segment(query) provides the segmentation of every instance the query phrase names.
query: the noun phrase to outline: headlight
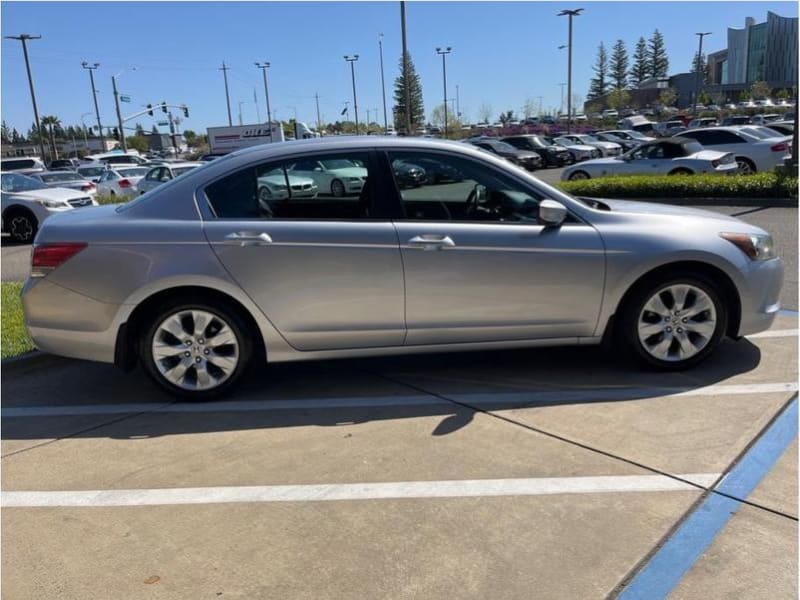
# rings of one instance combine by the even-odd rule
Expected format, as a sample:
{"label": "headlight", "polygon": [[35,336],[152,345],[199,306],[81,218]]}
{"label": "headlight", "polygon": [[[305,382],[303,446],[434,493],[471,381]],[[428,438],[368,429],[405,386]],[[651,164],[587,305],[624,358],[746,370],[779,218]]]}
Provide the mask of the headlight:
{"label": "headlight", "polygon": [[64,208],[70,206],[66,202],[53,200],[41,199],[35,200],[47,208]]}
{"label": "headlight", "polygon": [[353,182],[357,182],[361,180],[360,179],[359,177],[346,177],[347,181]]}
{"label": "headlight", "polygon": [[720,236],[736,246],[752,260],[762,261],[772,259],[777,257],[772,238],[770,235],[735,233],[720,233]]}

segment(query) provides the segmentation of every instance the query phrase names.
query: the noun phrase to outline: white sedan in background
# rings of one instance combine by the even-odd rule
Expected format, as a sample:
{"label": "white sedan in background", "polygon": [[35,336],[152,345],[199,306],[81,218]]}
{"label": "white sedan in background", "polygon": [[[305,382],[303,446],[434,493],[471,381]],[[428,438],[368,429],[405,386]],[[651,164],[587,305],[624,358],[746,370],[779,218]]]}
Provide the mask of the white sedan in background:
{"label": "white sedan in background", "polygon": [[577,144],[579,144],[596,148],[601,152],[602,156],[617,156],[621,155],[623,151],[621,145],[613,142],[604,141],[594,136],[586,134],[567,134],[560,136]]}
{"label": "white sedan in background", "polygon": [[171,180],[180,175],[204,164],[203,162],[190,162],[167,163],[151,168],[144,177],[138,182],[137,187],[140,195],[158,186]]}
{"label": "white sedan in background", "polygon": [[290,198],[289,187],[291,190],[291,198],[315,198],[319,188],[312,178],[287,174],[285,177],[283,169],[277,168],[257,177],[258,198],[262,208],[268,209],[270,200],[282,200]]}
{"label": "white sedan in background", "polygon": [[606,176],[643,174],[652,175],[688,175],[700,173],[733,174],[737,172],[737,165],[733,154],[704,149],[700,144],[693,140],[676,137],[647,143],[618,157],[611,157],[592,160],[565,169],[561,176],[562,180],[580,180]]}
{"label": "white sedan in background", "polygon": [[600,150],[592,146],[577,143],[565,137],[557,137],[553,138],[547,138],[549,143],[561,146],[567,149],[572,155],[576,162],[590,159],[599,158],[602,154]]}
{"label": "white sedan in background", "polygon": [[780,165],[784,165],[784,157],[791,152],[791,137],[781,135],[765,127],[750,125],[748,126],[732,126],[707,128],[690,130],[680,133],[681,137],[694,139],[707,149],[733,153],[741,174],[769,171]]}
{"label": "white sedan in background", "polygon": [[108,195],[116,197],[131,198],[139,195],[137,185],[144,177],[150,169],[147,167],[138,167],[114,166],[107,169],[100,178],[97,184],[97,195]]}
{"label": "white sedan in background", "polygon": [[320,161],[312,159],[301,160],[291,165],[288,170],[290,176],[298,176],[312,179],[317,186],[320,194],[341,197],[348,195],[356,195],[360,193],[367,179],[367,168],[357,160],[342,158],[340,159],[328,159]]}

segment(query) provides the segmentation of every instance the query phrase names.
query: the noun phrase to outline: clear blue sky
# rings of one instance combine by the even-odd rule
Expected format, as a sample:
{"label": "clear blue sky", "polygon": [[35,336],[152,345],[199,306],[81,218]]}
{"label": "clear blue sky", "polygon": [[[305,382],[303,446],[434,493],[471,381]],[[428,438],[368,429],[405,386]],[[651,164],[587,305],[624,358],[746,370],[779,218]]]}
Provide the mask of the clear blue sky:
{"label": "clear blue sky", "polygon": [[[79,124],[81,114],[93,111],[88,73],[81,68],[81,60],[102,63],[96,74],[103,125],[115,123],[110,77],[133,64],[139,68],[120,77],[120,92],[133,96],[131,104],[123,104],[123,114],[130,114],[149,102],[187,103],[191,109],[190,118],[181,127],[201,131],[210,125],[226,125],[227,119],[222,73],[217,69],[223,60],[230,66],[229,81],[234,124],[238,121],[238,101],[248,102],[242,108],[245,123],[255,122],[254,87],[258,94],[262,121],[265,111],[261,75],[252,62],[270,60],[270,98],[273,111],[281,119],[293,118],[295,106],[300,121],[316,123],[314,93],[319,93],[323,120],[335,120],[345,100],[352,100],[350,71],[342,55],[357,52],[356,77],[360,120],[366,119],[366,109],[382,111],[377,35],[383,32],[389,118],[391,122],[392,88],[401,51],[399,2],[270,3],[266,2],[2,2],[2,35],[39,34],[44,38],[28,43],[40,112],[59,116],[64,124]],[[624,39],[631,55],[638,36],[649,37],[657,26],[664,33],[672,73],[687,71],[696,48],[695,31],[713,31],[704,48],[713,51],[726,47],[726,27],[742,27],[747,15],[763,22],[769,9],[783,16],[798,16],[796,2],[407,2],[408,45],[422,81],[426,114],[442,101],[441,61],[434,47],[453,46],[448,62],[448,96],[453,96],[459,84],[462,113],[473,123],[483,102],[491,106],[494,119],[501,110],[519,110],[527,98],[541,99],[544,110],[560,106],[560,82],[566,81],[566,51],[556,49],[567,40],[567,19],[555,15],[563,8],[585,8],[585,13],[574,21],[574,93],[585,97],[598,44]],[[33,119],[20,42],[2,40],[2,117],[11,125],[26,132]],[[149,130],[155,120],[145,116],[140,121]]]}

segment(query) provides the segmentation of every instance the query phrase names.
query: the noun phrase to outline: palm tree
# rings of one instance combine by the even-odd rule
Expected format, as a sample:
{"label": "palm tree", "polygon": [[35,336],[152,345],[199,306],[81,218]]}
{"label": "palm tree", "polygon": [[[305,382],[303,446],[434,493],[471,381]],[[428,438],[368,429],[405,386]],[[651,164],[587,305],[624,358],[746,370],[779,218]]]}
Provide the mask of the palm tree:
{"label": "palm tree", "polygon": [[43,116],[41,120],[41,124],[47,127],[49,134],[50,142],[55,159],[58,159],[58,153],[56,147],[53,130],[54,126],[60,126],[60,119],[55,116]]}

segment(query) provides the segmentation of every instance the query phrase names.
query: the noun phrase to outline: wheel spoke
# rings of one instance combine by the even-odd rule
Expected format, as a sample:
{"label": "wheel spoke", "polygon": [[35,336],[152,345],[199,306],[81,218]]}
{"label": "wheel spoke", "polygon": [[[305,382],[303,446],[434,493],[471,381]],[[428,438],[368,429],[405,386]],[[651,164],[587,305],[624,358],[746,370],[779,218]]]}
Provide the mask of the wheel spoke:
{"label": "wheel spoke", "polygon": [[716,328],[716,323],[713,321],[709,321],[695,322],[691,320],[684,324],[684,327],[687,331],[696,333],[706,338],[710,338],[713,334]]}
{"label": "wheel spoke", "polygon": [[233,371],[238,363],[238,356],[235,355],[231,356],[220,355],[212,353],[206,357],[208,362],[216,366],[226,373]]}
{"label": "wheel spoke", "polygon": [[186,351],[186,347],[182,345],[173,345],[162,342],[158,342],[154,341],[153,346],[153,355],[155,359],[160,360],[181,355]]}
{"label": "wheel spoke", "polygon": [[673,341],[673,336],[670,334],[665,334],[664,338],[657,344],[649,347],[650,352],[655,356],[662,359],[666,360],[668,357],[668,353]]}
{"label": "wheel spoke", "polygon": [[191,313],[194,325],[194,336],[199,338],[204,337],[206,328],[207,328],[213,318],[213,316],[208,313],[200,311],[192,311]]}
{"label": "wheel spoke", "polygon": [[663,317],[670,316],[670,310],[666,306],[660,296],[660,294],[657,294],[652,297],[644,307],[646,311],[652,312],[659,315]]}
{"label": "wheel spoke", "polygon": [[181,313],[177,313],[166,320],[161,324],[160,328],[168,332],[179,340],[183,340],[188,334],[184,329],[181,317]]}
{"label": "wheel spoke", "polygon": [[670,292],[673,298],[674,302],[672,307],[673,311],[682,311],[684,308],[686,303],[686,299],[690,290],[689,286],[683,285],[677,285],[670,288]]}
{"label": "wheel spoke", "polygon": [[690,318],[696,316],[701,313],[714,307],[713,306],[710,299],[704,294],[702,295],[696,295],[696,299],[692,306],[688,308],[684,316]]}
{"label": "wheel spoke", "polygon": [[164,375],[171,381],[181,386],[184,382],[186,373],[193,364],[190,358],[186,358],[170,369],[164,371]]}
{"label": "wheel spoke", "polygon": [[661,333],[664,329],[663,323],[640,323],[639,328],[639,334],[644,338],[646,338],[656,334]]}
{"label": "wheel spoke", "polygon": [[206,389],[212,387],[213,381],[212,377],[208,371],[205,362],[195,364],[195,369],[197,380],[196,379],[197,388]]}
{"label": "wheel spoke", "polygon": [[227,326],[222,327],[216,334],[207,340],[207,346],[212,349],[227,345],[238,344],[234,332]]}
{"label": "wheel spoke", "polygon": [[688,358],[694,355],[698,350],[691,341],[685,333],[683,334],[678,334],[674,337],[676,338],[679,344],[679,357],[683,359]]}

